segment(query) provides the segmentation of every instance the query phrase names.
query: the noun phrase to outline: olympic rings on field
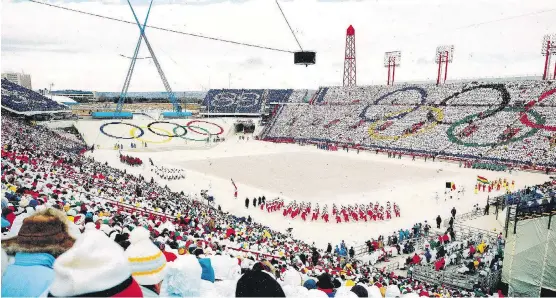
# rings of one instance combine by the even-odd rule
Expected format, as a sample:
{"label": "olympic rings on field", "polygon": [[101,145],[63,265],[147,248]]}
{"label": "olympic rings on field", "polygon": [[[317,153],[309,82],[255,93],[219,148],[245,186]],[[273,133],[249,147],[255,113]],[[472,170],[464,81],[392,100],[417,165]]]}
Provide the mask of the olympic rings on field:
{"label": "olympic rings on field", "polygon": [[[172,137],[170,137],[171,133],[171,132],[161,128],[153,128],[156,130],[163,131],[161,132],[167,133],[167,139],[161,141],[157,141],[141,139],[140,137],[136,137],[134,136],[137,129],[135,127],[131,129],[130,134],[132,137],[132,138],[142,142],[149,143],[159,144],[163,144],[168,142],[172,140]],[[140,129],[143,128],[147,128],[146,126],[142,126],[138,128]]]}
{"label": "olympic rings on field", "polygon": [[[109,122],[104,124],[100,127],[100,131],[105,135],[113,138],[126,140],[139,138],[145,134],[144,130],[140,127],[136,125],[129,123],[115,121],[113,122]],[[131,126],[134,133],[129,137],[121,137],[109,134],[110,133],[105,132],[105,127],[111,125],[118,125],[116,124],[121,124],[129,126]],[[137,130],[141,130],[138,136],[133,135]]]}
{"label": "olympic rings on field", "polygon": [[[522,140],[535,134],[540,129],[536,128],[532,128],[529,132],[521,136],[509,139],[503,142],[477,143],[465,142],[458,138],[454,133],[455,128],[464,124],[473,119],[477,117],[481,113],[477,113],[465,117],[460,120],[455,122],[448,128],[447,133],[449,140],[454,143],[467,147],[487,147],[495,145],[505,145]],[[525,111],[525,109],[516,107],[506,107],[503,111],[527,113],[531,113],[537,123],[544,124],[545,120],[537,111],[531,110]],[[487,113],[492,113],[496,110],[488,110]]]}
{"label": "olympic rings on field", "polygon": [[203,135],[220,135],[224,132],[224,128],[219,125],[218,124],[202,120],[193,120],[189,122],[184,126],[189,127],[193,123],[205,123],[210,124],[215,126],[220,130],[218,133],[214,133],[206,132],[207,133],[200,132],[190,128],[190,130],[196,133]]}
{"label": "olympic rings on field", "polygon": [[[369,126],[369,136],[374,139],[383,140],[396,140],[412,136],[423,133],[430,130],[440,123],[444,119],[444,115],[442,110],[438,108],[430,106],[425,106],[422,108],[427,108],[435,113],[435,121],[431,123],[424,127],[420,127],[416,132],[400,135],[391,136],[385,135],[381,135],[376,131],[376,127],[385,122],[385,120],[376,121]],[[404,114],[410,113],[407,111],[414,111],[411,107],[410,109],[404,110],[397,112],[391,113],[386,115],[386,119],[392,119],[396,118],[399,114]]]}
{"label": "olympic rings on field", "polygon": [[[540,124],[537,122],[532,122],[528,117],[527,113],[522,113],[521,117],[520,118],[521,123],[529,127],[533,128],[546,130],[551,131],[556,131],[556,126],[551,126]],[[525,109],[525,111],[529,111],[536,103],[539,103],[548,97],[556,93],[556,89],[552,89],[547,91],[540,95],[540,96],[537,100],[533,100],[526,104]]]}
{"label": "olympic rings on field", "polygon": [[[187,129],[183,126],[179,124],[166,121],[156,121],[149,123],[147,126],[148,130],[154,134],[158,135],[158,136],[174,138],[172,137],[181,137],[187,134]],[[175,125],[174,130],[173,128],[174,135],[166,135],[158,133],[152,128],[150,127],[153,125],[158,123],[162,123]],[[177,128],[181,128],[185,131],[181,134],[177,134],[176,129]]]}
{"label": "olympic rings on field", "polygon": [[[184,126],[179,126],[183,128],[187,128],[191,129],[191,127],[197,128],[205,131],[207,137],[203,139],[194,139],[182,136],[180,137],[186,140],[197,141],[203,141],[205,142],[209,140],[209,136],[207,136],[211,134],[209,132],[207,129],[197,126],[191,126],[188,125]],[[176,130],[180,127],[176,127],[173,129],[174,133],[175,134],[176,134]]]}

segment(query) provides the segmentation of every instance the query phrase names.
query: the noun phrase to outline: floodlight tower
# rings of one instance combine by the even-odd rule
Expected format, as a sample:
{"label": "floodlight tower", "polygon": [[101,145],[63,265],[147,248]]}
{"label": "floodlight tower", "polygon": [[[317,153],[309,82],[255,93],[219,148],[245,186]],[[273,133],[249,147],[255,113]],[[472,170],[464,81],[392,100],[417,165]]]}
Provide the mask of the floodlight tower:
{"label": "floodlight tower", "polygon": [[[542,50],[542,56],[546,56],[545,61],[545,63],[543,75],[543,80],[549,80],[550,76],[549,71],[551,63],[551,56],[556,55],[556,34],[548,34],[550,35],[545,35],[543,39]],[[552,79],[552,80],[556,80],[556,61],[554,64],[554,73]]]}
{"label": "floodlight tower", "polygon": [[[395,70],[397,66],[400,66],[401,56],[401,51],[392,51],[390,52],[385,52],[384,59],[384,66],[388,68],[387,86],[388,85],[392,85],[394,84],[395,76]],[[391,75],[391,71],[392,69],[392,73]]]}
{"label": "floodlight tower", "polygon": [[439,65],[438,67],[437,84],[438,86],[441,82],[442,68],[443,63],[445,65],[444,76],[442,83],[446,83],[445,82],[447,78],[448,66],[449,62],[450,64],[453,60],[453,56],[454,46],[452,45],[444,45],[442,46],[438,46],[436,49],[436,53],[435,62]]}
{"label": "floodlight tower", "polygon": [[343,86],[346,87],[356,86],[356,62],[355,39],[355,30],[351,24],[347,29],[344,63]]}

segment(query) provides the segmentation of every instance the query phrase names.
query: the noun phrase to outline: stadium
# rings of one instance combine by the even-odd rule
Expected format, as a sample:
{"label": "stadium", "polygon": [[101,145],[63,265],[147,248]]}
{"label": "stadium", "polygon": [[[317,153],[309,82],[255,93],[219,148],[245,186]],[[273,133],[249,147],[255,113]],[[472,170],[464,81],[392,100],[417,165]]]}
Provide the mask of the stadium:
{"label": "stadium", "polygon": [[[129,1],[110,3],[6,2],[5,13],[34,15],[37,25],[10,18],[2,21],[2,79],[1,116],[2,172],[2,296],[185,297],[556,297],[556,239],[554,219],[556,208],[556,36],[553,21],[556,5],[539,1],[503,8],[502,16],[481,10],[476,16],[456,20],[457,11],[427,0],[420,6],[407,3],[263,1],[158,3]],[[245,33],[248,24],[229,22],[247,13],[260,22],[261,29]],[[387,22],[398,19],[400,27],[371,34],[375,24]],[[26,26],[42,31],[46,39],[25,40]],[[30,75],[11,71],[25,65],[42,88],[32,89]],[[455,1],[459,11],[477,12],[479,5]],[[514,25],[516,32],[488,35],[490,31]],[[422,44],[406,34],[416,28],[426,30],[417,34]],[[368,24],[363,8],[371,10],[376,19]],[[412,20],[412,12],[422,9],[424,19]],[[439,11],[454,19],[432,19]],[[59,40],[69,37],[79,31],[70,44]],[[499,47],[486,51],[491,38]],[[529,25],[540,30],[516,30]],[[229,28],[215,27],[214,23],[229,24]],[[370,43],[380,36],[381,43]]]}

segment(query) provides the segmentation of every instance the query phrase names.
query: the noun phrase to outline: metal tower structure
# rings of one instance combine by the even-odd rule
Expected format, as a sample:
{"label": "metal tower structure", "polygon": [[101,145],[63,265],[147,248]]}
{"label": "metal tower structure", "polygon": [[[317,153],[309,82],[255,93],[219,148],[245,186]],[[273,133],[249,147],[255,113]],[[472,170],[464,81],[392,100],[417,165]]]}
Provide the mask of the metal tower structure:
{"label": "metal tower structure", "polygon": [[397,66],[400,66],[401,58],[401,51],[393,51],[389,52],[385,52],[384,59],[384,66],[388,68],[387,86],[388,85],[393,85],[395,80],[395,70]]}
{"label": "metal tower structure", "polygon": [[346,87],[356,86],[356,59],[355,36],[355,31],[352,25],[347,28],[346,39],[345,54],[344,63],[343,86]]}
{"label": "metal tower structure", "polygon": [[125,102],[125,98],[126,98],[129,86],[139,51],[142,41],[144,33],[150,12],[152,6],[153,0],[151,0],[144,22],[143,23],[143,27],[139,26],[140,32],[137,44],[133,55],[131,58],[130,66],[126,75],[126,77],[120,94],[115,113],[114,114],[115,118],[121,118],[122,109]]}
{"label": "metal tower structure", "polygon": [[[454,45],[443,45],[443,46],[439,46],[436,48],[436,52],[435,61],[438,65],[437,85],[438,85],[445,82],[447,78],[448,68],[448,64],[452,62],[453,60]],[[442,74],[442,67],[443,63],[445,65],[444,72],[444,76],[443,80],[441,80]]]}
{"label": "metal tower structure", "polygon": [[123,105],[125,101],[132,76],[139,51],[142,41],[144,40],[162,81],[168,95],[170,101],[173,107],[173,112],[164,112],[163,115],[170,117],[178,117],[191,115],[189,113],[183,113],[176,97],[172,90],[170,85],[163,71],[159,62],[145,33],[145,29],[152,6],[153,0],[151,0],[147,14],[142,26],[129,0],[128,3],[140,32],[139,38],[135,48],[134,54],[131,61],[118,102],[116,109],[113,116],[115,118],[129,118],[129,116],[124,117],[122,114]]}
{"label": "metal tower structure", "polygon": [[[546,56],[543,74],[543,80],[550,80],[550,74],[549,74],[552,56],[556,55],[556,34],[552,34],[548,35],[545,35],[543,39],[542,50],[542,56]],[[554,72],[551,80],[556,80],[556,61],[554,64]]]}

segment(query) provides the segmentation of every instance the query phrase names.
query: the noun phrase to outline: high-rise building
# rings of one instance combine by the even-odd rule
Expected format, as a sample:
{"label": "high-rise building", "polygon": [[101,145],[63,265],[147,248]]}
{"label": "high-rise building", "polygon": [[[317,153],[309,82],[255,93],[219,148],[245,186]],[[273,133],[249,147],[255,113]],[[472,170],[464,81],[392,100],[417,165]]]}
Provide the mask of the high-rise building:
{"label": "high-rise building", "polygon": [[6,79],[11,82],[32,90],[31,77],[29,74],[19,73],[2,73],[1,75],[2,79]]}

